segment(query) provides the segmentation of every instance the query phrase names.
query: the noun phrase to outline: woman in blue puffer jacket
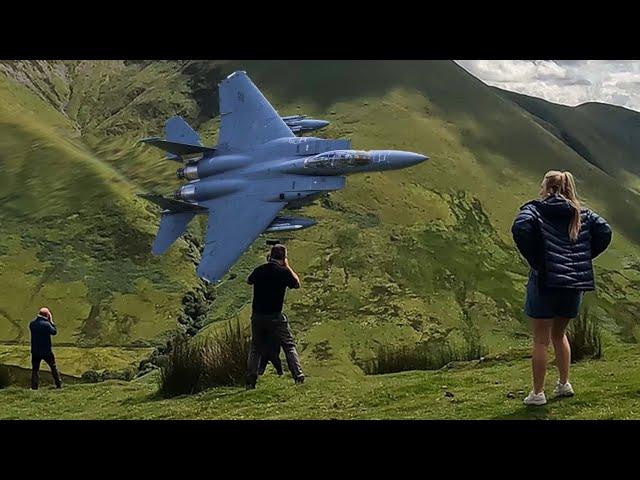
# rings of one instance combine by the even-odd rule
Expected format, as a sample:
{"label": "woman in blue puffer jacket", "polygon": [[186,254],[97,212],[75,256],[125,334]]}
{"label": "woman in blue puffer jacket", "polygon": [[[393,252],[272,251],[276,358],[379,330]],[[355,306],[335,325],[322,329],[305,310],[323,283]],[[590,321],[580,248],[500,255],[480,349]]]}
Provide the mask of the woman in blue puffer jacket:
{"label": "woman in blue puffer jacket", "polygon": [[569,321],[577,316],[584,292],[595,290],[592,260],[604,251],[610,243],[612,232],[606,221],[595,213],[581,206],[577,196],[574,178],[570,172],[550,171],[545,174],[540,191],[540,199],[529,202],[522,206],[512,228],[513,237],[518,249],[531,267],[526,295],[525,312],[533,321],[534,342],[532,363],[533,375],[533,389],[523,402],[527,405],[545,405],[544,383],[547,361],[547,351],[550,341],[554,347],[559,378],[554,391],[556,396],[571,396],[575,393],[568,379],[571,354],[565,331]]}

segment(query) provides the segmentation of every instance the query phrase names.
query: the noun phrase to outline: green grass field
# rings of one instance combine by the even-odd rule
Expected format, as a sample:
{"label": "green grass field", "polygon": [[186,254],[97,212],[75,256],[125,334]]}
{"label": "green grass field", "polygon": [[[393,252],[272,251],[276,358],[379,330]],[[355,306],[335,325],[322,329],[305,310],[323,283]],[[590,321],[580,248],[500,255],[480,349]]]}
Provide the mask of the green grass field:
{"label": "green grass field", "polygon": [[192,273],[192,263],[185,260],[186,247],[182,241],[168,256],[158,259],[148,255],[148,247],[154,236],[156,217],[134,194],[138,189],[119,172],[87,150],[74,130],[73,123],[24,89],[0,75],[0,148],[2,152],[0,194],[4,208],[0,214],[3,230],[0,248],[0,341],[25,343],[28,339],[27,325],[41,304],[47,304],[55,313],[61,331],[56,341],[86,346],[121,345],[152,341],[159,333],[174,329],[182,294],[196,283]]}
{"label": "green grass field", "polygon": [[[605,360],[579,363],[572,371],[572,380],[577,394],[573,398],[551,399],[547,405],[540,407],[526,407],[521,403],[529,388],[530,367],[528,360],[490,360],[480,363],[475,362],[436,372],[409,372],[378,376],[345,375],[326,369],[311,369],[305,385],[296,386],[290,378],[279,378],[269,369],[253,391],[232,387],[216,388],[194,395],[165,400],[158,396],[154,375],[150,375],[131,382],[109,381],[98,384],[79,384],[66,386],[60,391],[48,387],[35,392],[22,388],[11,387],[0,391],[0,419],[343,419],[640,419],[640,350],[637,346],[608,348]],[[552,371],[547,381],[547,392],[551,392],[555,375]]]}

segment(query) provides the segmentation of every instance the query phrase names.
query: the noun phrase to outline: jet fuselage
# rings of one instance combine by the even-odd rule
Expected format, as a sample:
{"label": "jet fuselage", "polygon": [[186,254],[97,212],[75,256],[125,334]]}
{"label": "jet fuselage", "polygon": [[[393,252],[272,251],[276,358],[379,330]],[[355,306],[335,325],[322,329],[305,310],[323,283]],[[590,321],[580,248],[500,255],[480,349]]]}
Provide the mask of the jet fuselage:
{"label": "jet fuselage", "polygon": [[[393,150],[378,150],[366,151],[341,149],[328,151],[308,156],[306,152],[313,149],[317,142],[321,144],[326,140],[308,137],[304,139],[277,139],[256,150],[251,156],[246,155],[221,152],[178,170],[177,177],[193,180],[176,191],[175,198],[194,203],[224,196],[246,188],[249,183],[254,191],[261,192],[265,201],[295,201],[324,192],[344,188],[344,178],[332,180],[323,177],[338,177],[358,173],[391,170],[405,168],[425,161],[428,157],[416,153]],[[300,145],[312,147],[300,149]]]}

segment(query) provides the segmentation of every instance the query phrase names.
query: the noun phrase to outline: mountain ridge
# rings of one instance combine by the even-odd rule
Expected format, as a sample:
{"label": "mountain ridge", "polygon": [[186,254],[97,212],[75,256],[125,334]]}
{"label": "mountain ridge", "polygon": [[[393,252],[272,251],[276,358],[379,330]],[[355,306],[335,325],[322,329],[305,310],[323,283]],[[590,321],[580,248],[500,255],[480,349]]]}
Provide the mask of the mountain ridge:
{"label": "mountain ridge", "polygon": [[579,155],[615,179],[623,182],[624,186],[635,194],[640,195],[640,113],[622,107],[600,103],[590,102],[574,107],[557,104],[533,97],[492,87],[501,95],[519,105],[536,118],[538,122],[560,140],[565,143]]}

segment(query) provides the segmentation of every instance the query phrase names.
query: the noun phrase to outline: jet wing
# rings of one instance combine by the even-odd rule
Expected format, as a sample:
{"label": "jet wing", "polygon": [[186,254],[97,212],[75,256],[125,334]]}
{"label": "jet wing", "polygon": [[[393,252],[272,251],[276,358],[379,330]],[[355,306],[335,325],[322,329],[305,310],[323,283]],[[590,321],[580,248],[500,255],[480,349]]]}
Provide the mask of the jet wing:
{"label": "jet wing", "polygon": [[212,282],[220,280],[237,260],[250,246],[259,235],[269,226],[285,204],[284,202],[266,202],[259,198],[246,196],[246,194],[239,194],[212,200],[200,203],[209,209],[209,216],[204,248],[199,266],[197,270],[198,276]]}
{"label": "jet wing", "polygon": [[295,136],[276,111],[244,72],[240,71],[231,74],[219,84],[220,127],[218,139],[218,147],[233,152],[247,151],[274,139]]}
{"label": "jet wing", "polygon": [[149,144],[166,152],[172,156],[169,159],[177,161],[182,161],[180,157],[185,156],[203,154],[211,155],[215,153],[215,149],[199,145],[175,142],[165,140],[159,137],[151,137],[149,138],[142,139],[138,142]]}
{"label": "jet wing", "polygon": [[140,197],[161,207],[163,211],[169,211],[175,213],[191,212],[198,213],[203,213],[207,211],[207,209],[203,207],[190,203],[177,200],[171,198],[167,198],[161,195],[160,194],[149,194],[136,194]]}

